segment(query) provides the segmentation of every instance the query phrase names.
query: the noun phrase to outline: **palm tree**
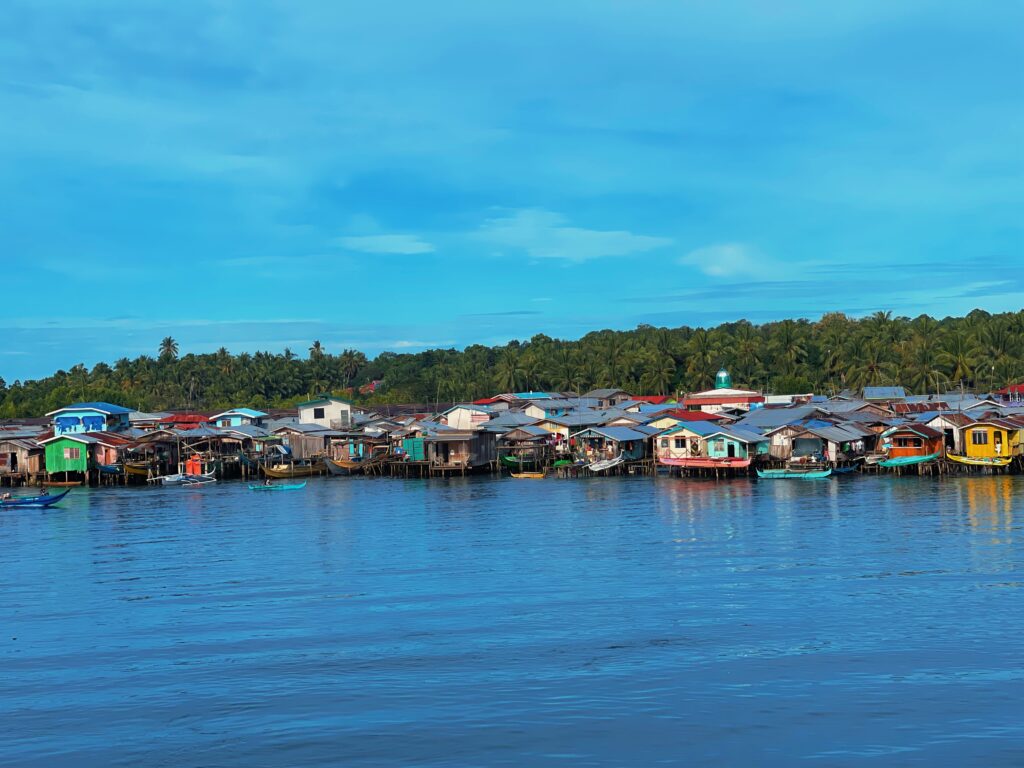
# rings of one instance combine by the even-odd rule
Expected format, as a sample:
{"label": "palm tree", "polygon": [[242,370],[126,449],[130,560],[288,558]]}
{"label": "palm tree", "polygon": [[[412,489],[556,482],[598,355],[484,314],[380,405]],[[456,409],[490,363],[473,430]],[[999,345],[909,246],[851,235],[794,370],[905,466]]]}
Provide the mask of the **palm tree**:
{"label": "palm tree", "polygon": [[324,355],[324,350],[320,340],[315,340],[309,348],[309,356],[311,360],[316,360],[321,359]]}
{"label": "palm tree", "polygon": [[159,358],[164,361],[175,359],[177,358],[179,351],[179,345],[173,337],[167,335],[161,342],[159,348]]}

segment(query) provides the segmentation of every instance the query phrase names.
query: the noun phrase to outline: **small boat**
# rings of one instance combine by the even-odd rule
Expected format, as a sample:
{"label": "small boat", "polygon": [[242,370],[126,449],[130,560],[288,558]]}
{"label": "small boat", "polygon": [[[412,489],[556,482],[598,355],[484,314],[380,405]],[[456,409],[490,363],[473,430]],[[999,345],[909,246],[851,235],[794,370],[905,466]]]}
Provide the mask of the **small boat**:
{"label": "small boat", "polygon": [[621,453],[614,458],[597,461],[587,465],[587,469],[593,472],[601,472],[622,464],[625,460],[625,456]]}
{"label": "small boat", "polygon": [[305,488],[306,484],[306,480],[300,483],[290,484],[266,484],[262,485],[256,484],[249,484],[248,486],[249,490],[256,491],[284,491],[299,490]]}
{"label": "small boat", "polygon": [[190,476],[185,476],[185,479],[180,483],[180,487],[187,488],[199,488],[214,484],[217,482],[216,478],[211,475],[192,475]]}
{"label": "small boat", "polygon": [[70,489],[58,494],[42,494],[35,496],[27,496],[13,497],[6,499],[0,499],[0,509],[15,508],[47,508],[61,501],[70,491]]}
{"label": "small boat", "polygon": [[734,468],[740,469],[749,467],[751,463],[751,458],[727,457],[716,458],[699,456],[679,458],[664,457],[658,459],[659,463],[665,466],[691,468],[711,468],[715,469]]}
{"label": "small boat", "polygon": [[124,473],[131,475],[145,477],[150,477],[157,471],[157,467],[153,464],[136,462],[129,462],[124,464]]}
{"label": "small boat", "polygon": [[768,469],[764,470],[758,469],[756,471],[758,478],[763,479],[822,479],[828,477],[832,474],[833,469],[815,470],[777,469]]}
{"label": "small boat", "polygon": [[849,474],[855,472],[858,468],[858,464],[851,464],[846,466],[840,467],[836,467],[832,468],[832,474],[835,475]]}
{"label": "small boat", "polygon": [[544,479],[546,473],[542,472],[511,472],[511,477],[518,479]]}
{"label": "small boat", "polygon": [[337,460],[324,457],[323,464],[331,476],[347,476],[362,468],[363,462],[348,460]]}
{"label": "small boat", "polygon": [[876,465],[883,461],[887,458],[886,454],[882,453],[873,453],[867,454],[864,457],[865,464],[870,465]]}
{"label": "small boat", "polygon": [[153,478],[152,481],[166,486],[174,486],[210,482],[214,482],[217,480],[213,472],[201,475],[190,475],[180,473]]}
{"label": "small boat", "polygon": [[947,452],[945,457],[955,462],[970,466],[993,467],[1004,467],[1009,465],[1013,460],[1013,456],[986,458],[975,458]]}
{"label": "small boat", "polygon": [[268,477],[276,479],[284,479],[302,477],[307,477],[321,474],[322,470],[320,466],[316,464],[282,464],[274,466],[267,466],[261,465],[260,470]]}
{"label": "small boat", "polygon": [[124,475],[124,468],[118,464],[97,464],[97,469],[101,474],[116,475]]}
{"label": "small boat", "polygon": [[933,461],[943,456],[940,451],[935,453],[919,456],[902,456],[884,460],[878,463],[878,466],[886,468],[909,466]]}

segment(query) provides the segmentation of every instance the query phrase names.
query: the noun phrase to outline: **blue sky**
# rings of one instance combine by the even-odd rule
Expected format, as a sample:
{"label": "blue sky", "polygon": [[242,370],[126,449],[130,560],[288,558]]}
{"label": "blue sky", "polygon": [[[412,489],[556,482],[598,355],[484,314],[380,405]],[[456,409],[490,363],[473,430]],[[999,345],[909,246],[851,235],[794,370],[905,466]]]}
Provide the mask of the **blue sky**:
{"label": "blue sky", "polygon": [[334,351],[352,345],[370,353],[505,341],[538,333],[574,338],[591,329],[818,316],[825,311],[959,314],[978,306],[996,312],[1024,306],[1021,212],[1024,195],[1024,57],[1020,43],[1024,4],[1014,3],[648,1],[365,3],[331,2],[9,2],[0,39],[0,260],[0,376],[11,382],[73,365],[154,352],[161,337],[173,334],[185,351],[306,349],[315,337]]}

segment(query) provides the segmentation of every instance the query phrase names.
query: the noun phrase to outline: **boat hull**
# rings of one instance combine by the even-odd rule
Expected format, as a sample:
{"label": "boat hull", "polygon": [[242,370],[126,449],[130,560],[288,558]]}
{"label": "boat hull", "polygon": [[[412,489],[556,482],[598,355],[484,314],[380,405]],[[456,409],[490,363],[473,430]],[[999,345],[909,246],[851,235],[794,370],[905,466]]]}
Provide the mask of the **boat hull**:
{"label": "boat hull", "polygon": [[511,477],[518,479],[544,479],[546,473],[540,472],[522,472],[520,473],[512,472]]}
{"label": "boat hull", "polygon": [[18,497],[4,500],[0,500],[0,509],[46,508],[51,506],[62,500],[70,491],[70,489],[58,494],[50,494],[33,497]]}
{"label": "boat hull", "polygon": [[769,470],[761,470],[756,470],[758,478],[763,479],[803,479],[807,480],[828,478],[832,473],[832,469],[818,470],[808,470],[804,471],[783,469]]}
{"label": "boat hull", "polygon": [[308,477],[321,474],[323,470],[318,465],[279,465],[275,467],[265,466],[260,467],[261,471],[268,477],[276,479],[284,479],[302,477]]}
{"label": "boat hull", "polygon": [[967,466],[990,467],[1007,467],[1013,460],[1013,456],[988,459],[982,458],[973,458],[950,453],[946,453],[946,457],[950,460]]}
{"label": "boat hull", "polygon": [[690,468],[733,469],[740,469],[749,467],[752,459],[746,458],[724,458],[690,457],[688,458],[659,458],[659,463],[664,466]]}
{"label": "boat hull", "polygon": [[933,461],[941,457],[943,455],[939,452],[921,456],[909,456],[887,459],[878,463],[878,467],[891,468],[917,465]]}
{"label": "boat hull", "polygon": [[248,489],[254,491],[288,491],[299,490],[305,488],[307,482],[303,481],[302,483],[292,484],[255,485],[249,484]]}

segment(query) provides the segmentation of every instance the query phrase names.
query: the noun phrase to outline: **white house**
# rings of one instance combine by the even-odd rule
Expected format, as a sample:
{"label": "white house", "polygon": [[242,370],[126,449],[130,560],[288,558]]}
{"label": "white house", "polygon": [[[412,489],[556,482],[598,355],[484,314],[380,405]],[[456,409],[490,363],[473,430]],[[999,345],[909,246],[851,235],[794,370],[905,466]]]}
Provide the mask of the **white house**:
{"label": "white house", "polygon": [[459,430],[469,430],[478,429],[492,418],[493,412],[490,406],[470,403],[456,405],[444,412],[445,422],[449,427]]}
{"label": "white house", "polygon": [[297,405],[300,424],[315,424],[328,429],[338,429],[350,427],[352,423],[352,404],[340,398],[325,395],[320,397]]}

